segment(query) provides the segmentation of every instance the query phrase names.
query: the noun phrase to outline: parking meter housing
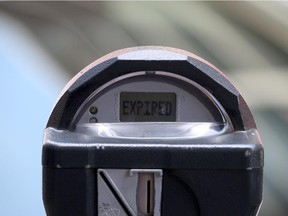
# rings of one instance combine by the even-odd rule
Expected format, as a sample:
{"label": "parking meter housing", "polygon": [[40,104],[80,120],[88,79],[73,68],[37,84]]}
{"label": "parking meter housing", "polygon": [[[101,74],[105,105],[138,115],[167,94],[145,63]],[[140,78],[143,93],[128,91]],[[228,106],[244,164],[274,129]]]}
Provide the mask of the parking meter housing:
{"label": "parking meter housing", "polygon": [[[142,215],[136,211],[141,211],[140,176],[150,172],[152,188],[143,204],[147,211],[144,215],[166,216],[173,215],[209,216],[213,215],[226,216],[256,216],[262,201],[263,169],[263,147],[252,115],[242,96],[220,70],[199,57],[185,51],[166,47],[137,47],[117,51],[107,55],[92,63],[75,76],[63,90],[49,118],[45,131],[42,157],[43,173],[43,199],[47,216],[75,215],[79,216]],[[191,122],[174,122],[169,118],[159,121],[156,117],[146,121],[143,116],[135,122],[121,118],[119,104],[127,97],[145,97],[145,85],[140,92],[124,94],[110,104],[116,108],[117,123],[102,124],[95,118],[86,123],[97,126],[97,130],[77,126],[82,120],[83,111],[102,90],[108,92],[119,87],[122,80],[129,79],[133,82],[134,77],[140,77],[159,80],[164,79],[173,87],[173,80],[180,79],[190,91],[204,92],[211,100],[209,108],[214,104],[225,121],[229,128],[224,133],[197,135],[197,133],[180,135],[172,135],[184,125],[189,126]],[[153,97],[168,97],[167,101],[182,102],[160,89],[160,96],[154,96],[147,85],[148,98]],[[121,128],[121,134],[101,135],[99,131],[104,125],[108,131],[113,127]],[[147,129],[147,125],[151,128],[159,128],[146,135],[137,137],[137,132]],[[173,131],[168,135],[163,135],[167,127]],[[202,128],[201,124],[195,127],[193,122],[193,129]],[[170,105],[165,107],[162,103],[161,108],[170,109]],[[129,103],[122,105],[128,109]],[[128,177],[118,177],[126,173]],[[103,197],[101,193],[111,194]],[[174,118],[180,118],[176,112]],[[127,189],[124,193],[121,188]],[[130,189],[135,192],[128,193]],[[128,135],[120,135],[127,132]],[[111,203],[117,203],[116,207]]]}

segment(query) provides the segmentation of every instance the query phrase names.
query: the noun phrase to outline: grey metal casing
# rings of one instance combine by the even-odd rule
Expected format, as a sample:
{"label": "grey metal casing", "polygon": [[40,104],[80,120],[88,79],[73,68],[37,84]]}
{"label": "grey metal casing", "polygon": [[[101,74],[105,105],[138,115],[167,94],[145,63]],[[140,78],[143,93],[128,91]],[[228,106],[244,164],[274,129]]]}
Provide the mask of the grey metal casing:
{"label": "grey metal casing", "polygon": [[[248,215],[256,215],[262,199],[263,160],[264,154],[262,145],[251,112],[240,94],[218,69],[193,54],[175,49],[159,47],[141,47],[117,51],[102,58],[93,63],[78,74],[65,88],[51,114],[45,132],[42,163],[43,167],[43,198],[47,216],[74,215],[98,215],[98,203],[97,172],[103,169],[163,169],[161,208],[161,215],[199,215],[203,216],[216,215]],[[75,132],[76,125],[72,123],[77,112],[85,100],[94,92],[106,83],[118,77],[139,71],[162,71],[176,74],[184,77],[196,83],[213,95],[221,105],[227,114],[233,127],[233,131],[208,137],[159,139],[154,137],[147,139],[91,136],[84,133]]]}

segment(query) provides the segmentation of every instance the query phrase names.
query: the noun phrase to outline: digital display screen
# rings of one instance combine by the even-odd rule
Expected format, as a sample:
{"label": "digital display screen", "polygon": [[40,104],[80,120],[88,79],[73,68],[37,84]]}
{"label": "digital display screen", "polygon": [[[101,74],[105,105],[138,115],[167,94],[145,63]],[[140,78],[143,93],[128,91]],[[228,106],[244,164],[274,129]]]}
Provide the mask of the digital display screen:
{"label": "digital display screen", "polygon": [[176,93],[158,92],[120,92],[120,121],[123,122],[172,122],[176,121]]}

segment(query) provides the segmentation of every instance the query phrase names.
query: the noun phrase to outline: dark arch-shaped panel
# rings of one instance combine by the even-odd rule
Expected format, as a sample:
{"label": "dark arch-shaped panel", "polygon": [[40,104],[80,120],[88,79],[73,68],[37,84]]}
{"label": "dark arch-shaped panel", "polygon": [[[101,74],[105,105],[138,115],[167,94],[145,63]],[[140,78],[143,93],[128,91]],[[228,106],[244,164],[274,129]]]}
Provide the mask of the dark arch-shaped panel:
{"label": "dark arch-shaped panel", "polygon": [[75,76],[67,85],[53,110],[46,127],[53,127],[59,129],[67,129],[75,114],[85,99],[98,88],[109,81],[123,75],[137,71],[164,71],[178,74],[194,81],[211,92],[222,105],[228,114],[233,124],[235,130],[247,130],[252,128],[256,128],[252,115],[247,105],[241,95],[221,71],[206,61],[191,53],[176,49],[164,47],[137,47],[116,51],[107,55],[92,63]]}

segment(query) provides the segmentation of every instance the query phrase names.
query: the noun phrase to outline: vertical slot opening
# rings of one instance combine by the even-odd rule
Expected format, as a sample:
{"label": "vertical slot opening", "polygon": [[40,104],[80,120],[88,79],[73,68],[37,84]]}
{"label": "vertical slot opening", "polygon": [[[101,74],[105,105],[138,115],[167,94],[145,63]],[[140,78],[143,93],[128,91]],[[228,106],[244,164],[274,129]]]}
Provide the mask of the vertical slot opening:
{"label": "vertical slot opening", "polygon": [[151,183],[149,179],[147,182],[147,213],[150,214],[151,212],[150,208],[151,196]]}

